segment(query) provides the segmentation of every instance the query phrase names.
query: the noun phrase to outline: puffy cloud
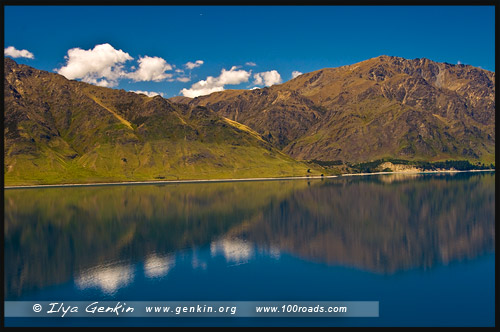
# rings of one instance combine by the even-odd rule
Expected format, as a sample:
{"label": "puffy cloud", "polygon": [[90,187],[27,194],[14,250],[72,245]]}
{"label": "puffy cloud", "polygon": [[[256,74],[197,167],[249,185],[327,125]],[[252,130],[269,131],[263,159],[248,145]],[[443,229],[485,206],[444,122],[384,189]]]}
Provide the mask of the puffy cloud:
{"label": "puffy cloud", "polygon": [[84,50],[79,48],[75,48],[68,50],[68,54],[65,58],[67,62],[66,65],[55,71],[69,79],[80,79],[85,82],[103,86],[111,87],[117,85],[117,80],[126,75],[123,69],[123,63],[133,59],[128,53],[113,48],[109,43],[97,45],[92,50]]}
{"label": "puffy cloud", "polygon": [[104,87],[113,87],[117,85],[117,83],[115,80],[111,80],[109,81],[105,79],[98,80],[94,78],[89,78],[83,81],[99,86]]}
{"label": "puffy cloud", "polygon": [[222,69],[221,74],[217,77],[209,76],[205,79],[193,84],[190,89],[183,88],[180,92],[181,94],[187,97],[193,98],[198,96],[205,95],[209,94],[214,92],[223,91],[225,85],[236,85],[245,82],[247,82],[251,74],[250,71],[241,70],[237,70],[238,67],[234,66],[230,70]]}
{"label": "puffy cloud", "polygon": [[4,55],[13,57],[14,58],[25,58],[34,59],[34,54],[25,49],[21,50],[17,50],[15,47],[11,46],[10,46],[4,49]]}
{"label": "puffy cloud", "polygon": [[270,70],[272,71],[263,72],[255,74],[254,75],[254,84],[259,85],[271,86],[272,85],[281,83],[282,81],[280,74],[275,70]]}
{"label": "puffy cloud", "polygon": [[246,62],[245,65],[250,66],[256,66],[258,65],[254,62]]}
{"label": "puffy cloud", "polygon": [[303,74],[302,72],[298,71],[293,71],[292,74],[292,79],[297,77]]}
{"label": "puffy cloud", "polygon": [[144,56],[139,58],[137,67],[131,66],[132,73],[124,70],[124,62],[134,59],[129,54],[121,50],[116,49],[108,43],[97,45],[93,49],[87,50],[76,48],[70,49],[65,57],[66,61],[66,65],[54,71],[70,79],[80,79],[85,82],[106,87],[113,87],[117,85],[119,79],[129,78],[135,81],[152,81],[159,82],[170,78],[174,75],[165,72],[174,68],[163,59],[159,57]]}
{"label": "puffy cloud", "polygon": [[259,74],[255,74],[254,77],[254,84],[261,85],[263,85],[263,79],[261,75]]}
{"label": "puffy cloud", "polygon": [[153,96],[159,95],[163,97],[164,95],[164,94],[160,92],[161,93],[149,91],[135,90],[130,90],[130,92],[139,93],[137,94],[142,94],[146,95],[150,97],[155,97]]}
{"label": "puffy cloud", "polygon": [[218,78],[218,82],[223,85],[227,84],[232,85],[239,84],[243,82],[247,82],[252,72],[248,72],[244,70],[235,70],[239,67],[234,66],[228,71],[222,68],[221,74]]}
{"label": "puffy cloud", "polygon": [[144,56],[138,60],[139,68],[134,72],[127,74],[127,76],[135,81],[153,81],[158,82],[166,79],[172,77],[172,75],[164,72],[172,70],[172,66],[163,59],[159,57]]}
{"label": "puffy cloud", "polygon": [[197,60],[197,61],[193,63],[194,62],[187,62],[185,65],[186,68],[190,69],[190,70],[201,66],[202,64],[203,66],[204,61],[200,60]]}
{"label": "puffy cloud", "polygon": [[[191,98],[194,98],[198,96],[207,95],[212,93],[215,92],[223,91],[225,89],[221,86],[218,86],[212,87],[201,84],[200,86],[192,87],[190,89],[186,89],[186,88],[182,89],[180,93],[184,96]],[[205,81],[201,81],[199,82],[203,82]]]}

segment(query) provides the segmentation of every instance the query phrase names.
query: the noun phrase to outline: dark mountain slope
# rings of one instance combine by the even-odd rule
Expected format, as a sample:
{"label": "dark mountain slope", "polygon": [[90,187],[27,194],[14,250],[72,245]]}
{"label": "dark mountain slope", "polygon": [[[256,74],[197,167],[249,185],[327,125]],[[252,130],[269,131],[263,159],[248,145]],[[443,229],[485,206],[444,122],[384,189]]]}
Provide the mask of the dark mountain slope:
{"label": "dark mountain slope", "polygon": [[195,98],[178,100],[191,106],[203,105],[225,116],[250,126],[288,154],[297,159],[338,160],[354,162],[362,162],[385,157],[432,161],[448,159],[465,159],[473,161],[494,162],[495,129],[495,73],[466,65],[454,65],[423,59],[406,60],[398,57],[382,56],[348,66],[324,69],[302,75],[283,84],[256,90],[229,90]]}

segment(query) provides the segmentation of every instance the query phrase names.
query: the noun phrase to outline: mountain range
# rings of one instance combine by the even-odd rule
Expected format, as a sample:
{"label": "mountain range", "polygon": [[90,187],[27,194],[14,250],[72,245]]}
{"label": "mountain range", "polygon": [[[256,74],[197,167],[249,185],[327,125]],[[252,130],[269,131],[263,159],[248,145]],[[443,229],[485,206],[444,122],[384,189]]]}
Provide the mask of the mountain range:
{"label": "mountain range", "polygon": [[495,73],[467,65],[454,65],[423,59],[409,60],[397,57],[381,56],[355,64],[336,68],[328,68],[301,75],[283,84],[254,90],[228,90],[192,99],[174,97],[173,100],[192,106],[204,106],[216,113],[251,127],[284,152],[297,160],[310,160],[363,162],[388,157],[412,160],[425,160],[462,159],[494,162],[495,130]]}
{"label": "mountain range", "polygon": [[466,160],[472,163],[495,163],[495,73],[467,65],[455,65],[423,59],[409,60],[397,57],[381,56],[352,65],[319,70],[301,75],[283,84],[252,90],[226,90],[195,98],[175,97],[168,99],[91,85],[17,63],[8,57],[4,62],[4,178],[7,185],[163,180],[301,176],[327,174],[346,171],[350,168],[330,169],[321,166],[330,163],[347,165],[391,158],[409,161],[423,161]]}

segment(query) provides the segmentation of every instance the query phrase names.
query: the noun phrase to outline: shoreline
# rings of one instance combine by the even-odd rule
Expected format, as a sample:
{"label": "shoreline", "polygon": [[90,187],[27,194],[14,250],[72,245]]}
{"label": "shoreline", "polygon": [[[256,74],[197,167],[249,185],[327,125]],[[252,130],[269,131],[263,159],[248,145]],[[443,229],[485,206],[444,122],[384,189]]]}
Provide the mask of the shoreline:
{"label": "shoreline", "polygon": [[229,179],[204,179],[182,180],[145,181],[131,181],[113,182],[91,183],[80,183],[58,184],[36,185],[24,185],[4,186],[4,189],[20,189],[41,188],[64,187],[96,186],[125,185],[165,184],[201,183],[237,182],[269,181],[290,180],[311,180],[342,177],[349,176],[383,175],[392,174],[423,174],[446,173],[475,172],[488,172],[495,171],[495,169],[486,169],[484,170],[448,170],[432,171],[410,172],[401,171],[399,172],[386,172],[364,173],[351,173],[338,175],[318,176],[288,177],[253,178]]}

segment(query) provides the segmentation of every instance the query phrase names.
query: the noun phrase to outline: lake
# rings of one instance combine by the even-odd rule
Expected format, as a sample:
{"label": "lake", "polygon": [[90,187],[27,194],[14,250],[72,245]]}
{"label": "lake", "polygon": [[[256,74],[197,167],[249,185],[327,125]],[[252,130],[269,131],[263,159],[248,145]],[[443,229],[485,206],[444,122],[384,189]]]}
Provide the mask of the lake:
{"label": "lake", "polygon": [[4,300],[9,301],[104,301],[113,300],[136,301],[379,301],[379,317],[317,318],[5,318],[5,326],[67,326],[71,325],[164,326],[246,326],[495,326],[495,172],[471,172],[463,173],[373,175],[304,180],[69,187],[10,189],[4,190]]}

